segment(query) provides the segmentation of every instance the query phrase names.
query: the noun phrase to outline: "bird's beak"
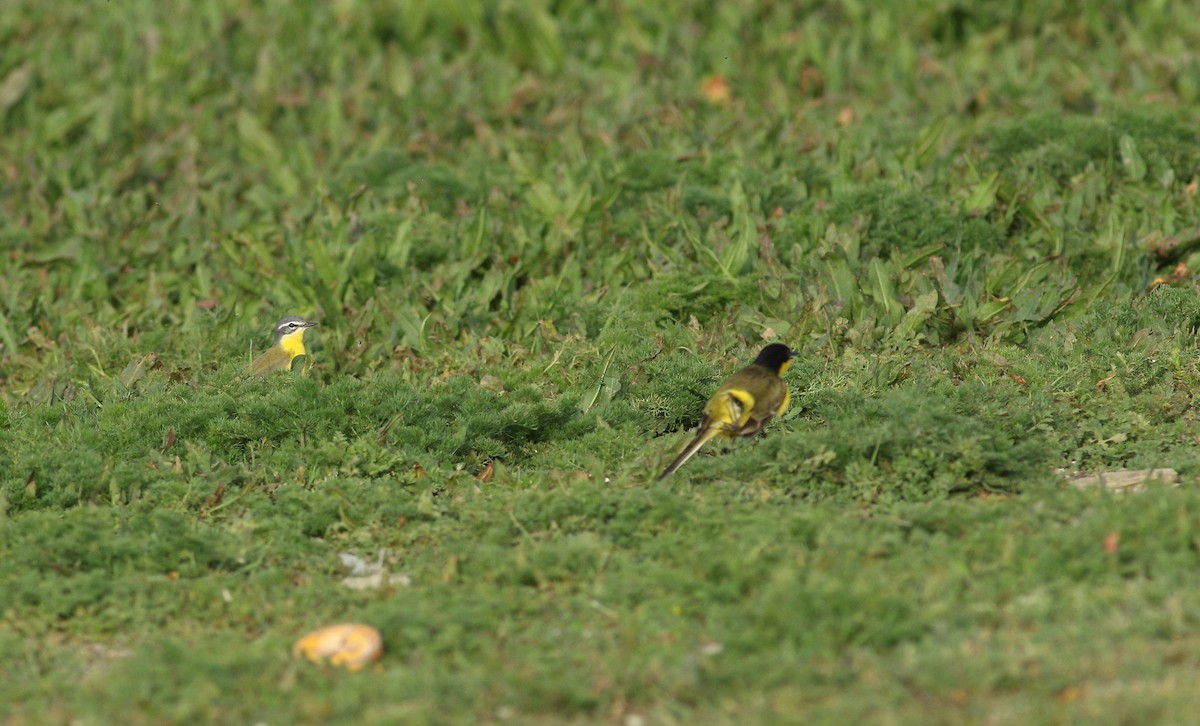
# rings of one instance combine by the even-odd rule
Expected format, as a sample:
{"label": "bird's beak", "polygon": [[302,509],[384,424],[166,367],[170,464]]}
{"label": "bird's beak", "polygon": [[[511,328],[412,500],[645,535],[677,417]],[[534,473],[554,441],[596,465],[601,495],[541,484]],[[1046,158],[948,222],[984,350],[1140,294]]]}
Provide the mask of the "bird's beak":
{"label": "bird's beak", "polygon": [[319,323],[311,321],[306,321],[303,327],[305,328],[316,327]]}

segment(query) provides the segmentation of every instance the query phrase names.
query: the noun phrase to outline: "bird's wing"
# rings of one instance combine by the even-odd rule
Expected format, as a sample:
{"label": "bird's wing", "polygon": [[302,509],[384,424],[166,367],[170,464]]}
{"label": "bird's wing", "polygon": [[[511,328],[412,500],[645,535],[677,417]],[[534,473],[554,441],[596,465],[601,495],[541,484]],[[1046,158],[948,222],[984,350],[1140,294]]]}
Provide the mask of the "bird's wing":
{"label": "bird's wing", "polygon": [[256,375],[260,375],[273,372],[284,369],[289,367],[291,360],[290,356],[281,349],[277,347],[273,347],[262,354],[252,363],[252,373]]}
{"label": "bird's wing", "polygon": [[767,392],[759,401],[759,405],[747,413],[745,420],[736,432],[738,436],[751,436],[758,433],[774,416],[782,414],[786,409],[790,400],[790,391],[782,380],[772,380]]}
{"label": "bird's wing", "polygon": [[719,434],[727,436],[736,435],[745,424],[755,406],[755,399],[752,394],[741,388],[728,387],[720,390],[709,400],[705,407],[705,419],[708,425],[716,429]]}

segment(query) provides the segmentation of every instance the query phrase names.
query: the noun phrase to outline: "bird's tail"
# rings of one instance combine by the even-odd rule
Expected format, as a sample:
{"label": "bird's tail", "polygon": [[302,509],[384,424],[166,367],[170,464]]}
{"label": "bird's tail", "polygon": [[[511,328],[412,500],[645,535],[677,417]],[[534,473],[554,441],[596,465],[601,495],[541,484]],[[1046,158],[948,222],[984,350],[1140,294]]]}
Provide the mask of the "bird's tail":
{"label": "bird's tail", "polygon": [[709,421],[709,424],[700,430],[693,439],[662,473],[658,478],[660,482],[683,465],[689,459],[706,443],[721,432],[721,425]]}

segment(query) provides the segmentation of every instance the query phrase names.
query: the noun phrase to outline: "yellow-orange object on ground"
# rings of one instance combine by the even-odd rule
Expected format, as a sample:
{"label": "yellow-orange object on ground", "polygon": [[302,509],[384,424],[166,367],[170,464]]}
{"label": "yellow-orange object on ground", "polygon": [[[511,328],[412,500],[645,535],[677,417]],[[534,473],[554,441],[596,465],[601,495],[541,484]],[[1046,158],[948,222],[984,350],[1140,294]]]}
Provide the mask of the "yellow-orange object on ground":
{"label": "yellow-orange object on ground", "polygon": [[306,658],[311,661],[319,663],[326,661],[335,666],[344,666],[353,673],[359,671],[368,663],[378,659],[382,654],[382,638],[380,632],[373,627],[361,624],[339,624],[318,629],[307,634],[300,638],[293,647],[293,656]]}

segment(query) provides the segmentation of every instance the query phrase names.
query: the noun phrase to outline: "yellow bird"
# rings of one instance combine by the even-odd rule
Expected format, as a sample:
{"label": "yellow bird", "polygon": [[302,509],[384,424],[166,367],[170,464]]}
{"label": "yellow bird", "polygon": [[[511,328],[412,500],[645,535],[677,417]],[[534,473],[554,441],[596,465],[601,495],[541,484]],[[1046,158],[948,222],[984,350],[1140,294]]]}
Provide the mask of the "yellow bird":
{"label": "yellow bird", "polygon": [[782,377],[795,354],[784,344],[774,343],[763,348],[752,364],[736,372],[725,382],[705,405],[701,422],[694,438],[659,477],[660,481],[682,466],[698,449],[714,437],[752,436],[757,433],[775,416],[782,415],[790,403],[790,392]]}
{"label": "yellow bird", "polygon": [[258,357],[251,366],[251,374],[260,375],[282,370],[289,370],[296,357],[306,355],[303,339],[306,330],[318,324],[296,316],[288,316],[281,319],[274,328],[274,345]]}

